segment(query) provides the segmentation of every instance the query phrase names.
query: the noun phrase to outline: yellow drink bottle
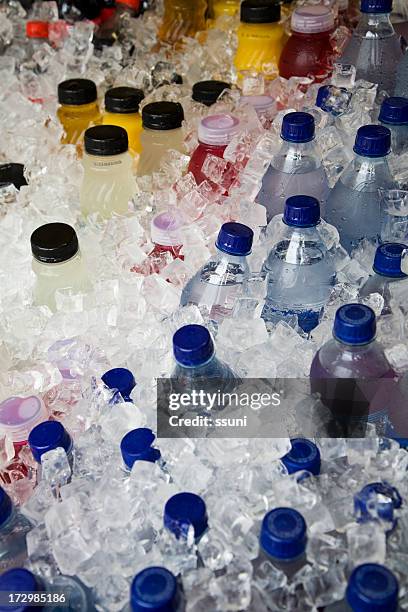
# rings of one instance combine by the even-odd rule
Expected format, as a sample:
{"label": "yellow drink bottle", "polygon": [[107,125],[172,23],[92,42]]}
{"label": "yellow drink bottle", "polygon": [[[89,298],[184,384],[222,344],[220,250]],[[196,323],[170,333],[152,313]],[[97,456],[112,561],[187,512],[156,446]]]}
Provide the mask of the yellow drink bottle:
{"label": "yellow drink bottle", "polygon": [[181,152],[185,152],[184,139],[182,124],[184,117],[183,107],[178,103],[167,101],[148,103],[142,110],[142,118],[143,128],[141,136],[142,151],[136,173],[140,176],[148,175],[160,169],[161,160],[168,150],[172,149]]}
{"label": "yellow drink bottle", "polygon": [[94,82],[87,79],[70,79],[63,82],[58,85],[58,99],[60,106],[57,112],[58,118],[64,129],[64,135],[61,141],[64,144],[77,144],[82,137],[84,132],[90,125],[100,123],[101,117],[97,101],[97,90]]}
{"label": "yellow drink bottle", "polygon": [[164,14],[162,23],[158,33],[158,38],[162,41],[170,43],[175,43],[185,36],[194,37],[198,31],[205,30],[206,26],[205,16],[207,8],[207,4],[206,0],[164,0]]}
{"label": "yellow drink bottle", "polygon": [[240,0],[213,0],[212,8],[213,18],[216,19],[224,15],[233,16],[239,12],[240,6]]}
{"label": "yellow drink bottle", "polygon": [[130,154],[134,156],[141,153],[140,135],[142,128],[142,120],[139,111],[139,106],[144,97],[143,91],[139,89],[128,87],[117,87],[108,90],[105,95],[105,111],[102,118],[102,125],[113,125],[121,127],[125,129],[128,135],[129,147]]}
{"label": "yellow drink bottle", "polygon": [[240,24],[238,31],[238,47],[235,59],[235,65],[239,73],[246,70],[265,73],[266,78],[274,78],[278,73],[278,62],[285,40],[285,33],[280,21],[280,4],[265,0],[244,0],[241,5]]}

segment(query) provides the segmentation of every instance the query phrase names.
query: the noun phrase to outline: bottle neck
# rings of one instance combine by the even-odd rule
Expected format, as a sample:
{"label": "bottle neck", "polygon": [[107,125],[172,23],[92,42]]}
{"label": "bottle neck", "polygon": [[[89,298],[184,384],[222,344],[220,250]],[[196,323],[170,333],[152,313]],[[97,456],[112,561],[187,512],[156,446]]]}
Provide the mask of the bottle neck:
{"label": "bottle neck", "polygon": [[247,256],[243,255],[233,255],[225,252],[221,250],[217,247],[216,254],[216,258],[221,261],[228,263],[244,265],[246,266],[247,264]]}
{"label": "bottle neck", "polygon": [[210,358],[206,361],[195,365],[188,366],[177,362],[177,367],[182,369],[182,370],[190,372],[194,370],[198,370],[204,368],[210,364],[215,358],[215,351],[214,351]]}
{"label": "bottle neck", "polygon": [[308,155],[312,155],[316,153],[316,143],[315,139],[312,140],[307,142],[297,143],[287,141],[283,140],[279,153],[283,154],[287,157],[293,157],[294,160],[302,156]]}
{"label": "bottle neck", "polygon": [[354,33],[364,37],[368,35],[377,37],[392,36],[395,32],[390,19],[390,14],[386,13],[376,14],[378,13],[363,13]]}
{"label": "bottle neck", "polygon": [[343,342],[335,337],[334,336],[334,341],[341,351],[345,353],[354,353],[352,354],[360,353],[364,353],[370,350],[375,346],[376,342],[375,338],[369,342],[362,344],[357,345],[355,344],[348,344]]}

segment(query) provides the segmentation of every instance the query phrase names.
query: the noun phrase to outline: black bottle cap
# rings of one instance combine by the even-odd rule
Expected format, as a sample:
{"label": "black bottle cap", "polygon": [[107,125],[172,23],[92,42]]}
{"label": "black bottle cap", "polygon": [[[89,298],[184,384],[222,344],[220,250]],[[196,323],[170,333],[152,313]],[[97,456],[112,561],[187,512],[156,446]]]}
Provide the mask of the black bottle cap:
{"label": "black bottle cap", "polygon": [[69,79],[58,84],[58,100],[60,104],[77,105],[87,104],[96,101],[97,97],[97,89],[95,84],[92,80],[79,78],[77,79]]}
{"label": "black bottle cap", "polygon": [[281,15],[280,3],[266,0],[244,0],[241,5],[240,18],[241,22],[257,24],[262,23],[271,23],[280,21]]}
{"label": "black bottle cap", "polygon": [[124,153],[128,150],[128,136],[126,130],[119,126],[105,125],[102,125],[89,128],[85,131],[84,141],[85,143],[85,150],[88,154],[93,155],[107,156],[116,155]]}
{"label": "black bottle cap", "polygon": [[210,106],[216,102],[218,98],[225,89],[230,89],[231,85],[225,82],[216,80],[210,80],[208,81],[204,81],[198,82],[193,85],[192,95],[192,99],[205,105]]}
{"label": "black bottle cap", "polygon": [[39,227],[31,234],[31,248],[34,258],[39,261],[45,263],[60,263],[68,260],[74,256],[78,251],[79,246],[77,236],[74,228],[67,224],[63,223],[49,223]]}
{"label": "black bottle cap", "polygon": [[181,104],[169,101],[148,103],[142,110],[142,117],[143,127],[154,130],[170,130],[180,128],[184,119],[184,112]]}
{"label": "black bottle cap", "polygon": [[18,191],[22,186],[28,185],[24,175],[24,165],[17,163],[8,163],[0,165],[0,183],[12,183]]}
{"label": "black bottle cap", "polygon": [[125,114],[138,112],[140,103],[144,98],[144,94],[142,90],[130,87],[124,87],[116,87],[108,90],[105,95],[105,108],[107,112]]}

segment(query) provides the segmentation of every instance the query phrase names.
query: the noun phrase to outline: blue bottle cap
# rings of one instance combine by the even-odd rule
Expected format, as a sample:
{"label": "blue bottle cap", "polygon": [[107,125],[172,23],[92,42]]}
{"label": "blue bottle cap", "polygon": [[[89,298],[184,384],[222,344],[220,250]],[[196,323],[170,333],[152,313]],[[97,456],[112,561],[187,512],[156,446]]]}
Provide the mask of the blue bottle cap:
{"label": "blue bottle cap", "polygon": [[361,0],[361,13],[392,13],[392,0]]}
{"label": "blue bottle cap", "polygon": [[125,368],[115,368],[106,372],[101,378],[105,385],[110,389],[117,389],[124,399],[128,399],[130,395],[136,384],[133,374],[129,370]]}
{"label": "blue bottle cap", "polygon": [[290,475],[299,471],[306,470],[315,475],[320,475],[321,459],[319,448],[311,441],[303,438],[295,438],[291,440],[292,448],[281,460],[287,469]]}
{"label": "blue bottle cap", "polygon": [[[5,593],[18,593],[37,592],[43,589],[33,573],[26,569],[20,568],[14,568],[4,572],[0,576],[0,592]],[[13,606],[4,603],[4,605],[0,604],[0,612],[12,611],[17,612],[31,612],[37,609],[27,604],[16,604]]]}
{"label": "blue bottle cap", "polygon": [[394,278],[403,278],[407,276],[401,269],[401,260],[403,251],[408,249],[408,246],[398,243],[385,243],[377,247],[374,260],[373,270],[378,274]]}
{"label": "blue bottle cap", "polygon": [[384,100],[382,104],[379,116],[379,121],[389,124],[396,125],[403,125],[408,124],[408,98],[400,97],[391,97]]}
{"label": "blue bottle cap", "polygon": [[138,428],[127,433],[122,439],[120,446],[122,457],[125,464],[130,470],[136,461],[142,461],[155,462],[159,459],[161,455],[159,450],[151,447],[155,440],[155,436],[151,430],[147,428]]}
{"label": "blue bottle cap", "polygon": [[8,520],[11,515],[13,509],[13,505],[11,500],[9,496],[4,489],[0,486],[0,527]]}
{"label": "blue bottle cap", "polygon": [[316,101],[316,106],[320,108],[324,111],[328,113],[330,109],[327,107],[325,103],[330,93],[330,89],[329,86],[321,86],[318,90]]}
{"label": "blue bottle cap", "polygon": [[367,563],[359,566],[354,569],[349,580],[346,592],[346,600],[354,612],[396,612],[398,605],[398,598],[399,586],[398,581],[394,574],[387,568],[381,565],[374,563]]}
{"label": "blue bottle cap", "polygon": [[196,539],[200,537],[208,527],[208,519],[206,505],[203,499],[199,496],[193,493],[183,492],[173,496],[166,502],[164,510],[164,526],[168,529],[179,539],[181,537],[186,539],[189,527],[193,526]]}
{"label": "blue bottle cap", "polygon": [[353,150],[356,154],[367,157],[384,157],[390,153],[391,145],[391,133],[389,129],[380,125],[365,125],[358,129]]}
{"label": "blue bottle cap", "polygon": [[61,423],[57,421],[45,421],[33,428],[29,435],[28,442],[34,459],[39,463],[41,463],[41,458],[43,454],[51,450],[61,447],[65,450],[67,454],[71,451],[73,443],[71,437]]}
{"label": "blue bottle cap", "polygon": [[216,242],[216,247],[220,250],[229,254],[237,256],[245,256],[250,254],[254,235],[252,229],[241,223],[229,222],[223,224],[218,235]]}
{"label": "blue bottle cap", "polygon": [[373,499],[378,496],[376,509],[379,518],[391,522],[394,520],[394,509],[400,508],[402,504],[402,499],[397,489],[386,482],[375,482],[367,485],[361,489],[361,491],[354,496],[354,509],[358,518],[358,522],[366,522],[373,519],[369,506]]}
{"label": "blue bottle cap", "polygon": [[262,522],[260,538],[260,544],[263,550],[270,556],[279,560],[288,561],[296,559],[305,552],[307,541],[307,530],[306,523],[302,515],[298,511],[291,508],[280,507],[274,509],[266,514]]}
{"label": "blue bottle cap", "polygon": [[202,365],[208,361],[214,355],[214,345],[209,332],[206,328],[200,325],[193,324],[184,326],[177,330],[173,337],[173,350],[175,359],[177,363],[185,367],[193,367]]}
{"label": "blue bottle cap", "polygon": [[281,133],[281,138],[286,141],[297,143],[304,143],[313,140],[315,135],[315,123],[314,118],[311,114],[303,112],[293,112],[285,115],[283,119]]}
{"label": "blue bottle cap", "polygon": [[342,306],[338,309],[335,316],[333,331],[333,336],[340,341],[346,344],[353,345],[361,345],[369,343],[375,338],[376,332],[376,320],[374,311],[369,307],[361,304],[353,303]]}
{"label": "blue bottle cap", "polygon": [[132,612],[176,612],[178,588],[177,590],[177,581],[174,575],[170,571],[163,567],[148,567],[137,574],[132,582],[130,595]]}
{"label": "blue bottle cap", "polygon": [[301,227],[303,228],[316,226],[320,220],[320,205],[318,200],[312,196],[300,195],[292,196],[287,199],[285,205],[283,220],[287,225],[295,227]]}

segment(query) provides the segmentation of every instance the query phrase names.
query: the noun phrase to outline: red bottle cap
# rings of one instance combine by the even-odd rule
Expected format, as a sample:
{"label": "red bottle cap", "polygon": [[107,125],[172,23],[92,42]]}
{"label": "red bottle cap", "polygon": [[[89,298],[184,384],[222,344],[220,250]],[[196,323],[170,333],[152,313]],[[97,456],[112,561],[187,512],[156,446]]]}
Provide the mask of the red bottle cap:
{"label": "red bottle cap", "polygon": [[27,37],[32,38],[36,38],[47,39],[49,35],[49,26],[48,22],[42,21],[28,21],[26,24],[26,33]]}
{"label": "red bottle cap", "polygon": [[123,4],[127,6],[136,12],[138,12],[140,10],[141,0],[116,0],[116,3]]}

